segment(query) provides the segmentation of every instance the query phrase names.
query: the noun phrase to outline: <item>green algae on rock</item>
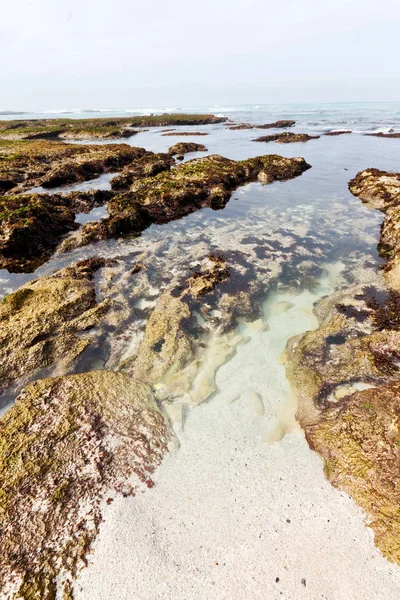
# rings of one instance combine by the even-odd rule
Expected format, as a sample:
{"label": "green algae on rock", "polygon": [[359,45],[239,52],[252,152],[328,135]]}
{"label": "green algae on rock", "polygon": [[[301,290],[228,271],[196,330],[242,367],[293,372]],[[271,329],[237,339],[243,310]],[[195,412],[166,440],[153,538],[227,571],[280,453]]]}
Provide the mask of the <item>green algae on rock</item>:
{"label": "green algae on rock", "polygon": [[287,143],[302,142],[306,142],[313,139],[319,139],[320,136],[310,136],[309,134],[288,132],[282,132],[284,133],[271,134],[266,136],[262,136],[255,139],[252,141],[259,142],[264,142]]}
{"label": "green algae on rock", "polygon": [[153,485],[151,474],[165,454],[170,437],[169,429],[154,400],[149,386],[132,380],[122,373],[104,370],[36,381],[28,385],[18,397],[15,404],[0,421],[0,536],[2,551],[0,570],[0,586],[3,597],[30,600],[55,600],[60,597],[73,598],[71,580],[79,569],[86,565],[86,558],[101,521],[101,501],[111,501],[116,494],[131,495],[141,487]]}
{"label": "green algae on rock", "polygon": [[202,144],[191,142],[179,142],[169,148],[168,153],[172,156],[179,155],[183,155],[187,153],[196,152],[206,152],[209,150]]}
{"label": "green algae on rock", "polygon": [[110,183],[113,190],[128,190],[136,179],[154,176],[161,172],[169,170],[175,163],[175,162],[171,153],[155,153],[149,152],[125,167],[120,174],[112,179]]}
{"label": "green algae on rock", "polygon": [[400,173],[393,173],[371,168],[358,173],[349,183],[349,189],[351,193],[373,208],[381,210],[385,215],[380,234],[380,240],[378,248],[381,256],[387,260],[384,270],[385,279],[390,288],[399,291],[400,287],[400,232],[399,228],[400,216]]}
{"label": "green algae on rock", "polygon": [[145,155],[146,151],[142,148],[137,148],[124,144],[108,144],[76,145],[59,142],[39,140],[31,141],[8,141],[0,140],[0,194],[23,192],[35,186],[42,186],[48,188],[92,179],[106,172],[118,171],[131,162]]}
{"label": "green algae on rock", "polygon": [[159,115],[129,117],[80,119],[40,119],[0,121],[0,139],[16,140],[21,139],[48,139],[52,140],[69,139],[85,140],[96,139],[116,139],[131,136],[138,132],[131,128],[138,127],[153,127],[169,125],[201,125],[222,123],[226,121],[226,117],[218,117],[208,114],[191,115],[187,114],[165,114]]}
{"label": "green algae on rock", "polygon": [[110,307],[108,299],[97,304],[93,276],[96,271],[107,264],[106,259],[87,259],[57,272],[52,275],[31,281],[15,292],[5,297],[0,303],[0,394],[16,381],[22,379],[24,383],[44,368],[50,368],[57,360],[59,370],[62,364],[65,372],[70,364],[90,344],[89,339],[85,332],[96,326]]}
{"label": "green algae on rock", "polygon": [[263,183],[271,183],[276,180],[283,181],[299,176],[311,166],[302,158],[286,158],[276,155],[268,155],[240,161],[231,160],[218,155],[210,155],[181,164],[170,170],[165,171],[153,177],[139,179],[133,183],[129,192],[115,195],[106,206],[110,216],[96,223],[88,223],[76,235],[65,240],[61,248],[65,251],[86,244],[97,239],[106,239],[112,237],[117,237],[130,232],[139,233],[152,223],[165,223],[191,213],[201,208],[208,207],[215,209],[223,208],[229,200],[234,189],[257,179]]}
{"label": "green algae on rock", "polygon": [[319,321],[319,328],[290,340],[286,351],[287,375],[298,398],[297,416],[311,447],[319,452],[325,460],[327,478],[336,486],[347,491],[367,513],[369,521],[375,533],[376,544],[388,558],[400,562],[400,514],[398,510],[400,484],[399,471],[400,461],[398,420],[400,416],[400,327],[396,314],[400,307],[400,299],[396,292],[388,292],[380,287],[360,286],[346,291],[339,291],[320,301],[315,310]]}

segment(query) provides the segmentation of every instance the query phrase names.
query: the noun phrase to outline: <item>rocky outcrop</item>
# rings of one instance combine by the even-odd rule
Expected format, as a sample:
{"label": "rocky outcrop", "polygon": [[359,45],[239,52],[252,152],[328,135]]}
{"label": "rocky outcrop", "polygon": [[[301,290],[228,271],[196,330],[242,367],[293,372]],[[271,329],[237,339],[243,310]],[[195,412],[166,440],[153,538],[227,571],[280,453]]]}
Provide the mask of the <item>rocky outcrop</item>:
{"label": "rocky outcrop", "polygon": [[94,190],[86,192],[72,192],[65,195],[55,194],[51,195],[41,194],[8,195],[0,197],[0,268],[5,268],[12,272],[32,272],[48,258],[59,242],[63,235],[78,228],[75,218],[75,213],[87,213],[95,207],[104,205],[113,196],[112,192],[105,190]]}
{"label": "rocky outcrop", "polygon": [[377,132],[379,133],[374,133],[366,134],[364,135],[370,136],[384,138],[388,138],[399,139],[400,137],[400,133],[389,133]]}
{"label": "rocky outcrop", "polygon": [[398,428],[400,413],[400,372],[399,368],[400,328],[400,299],[397,293],[361,286],[346,292],[338,292],[320,302],[316,309],[320,327],[290,341],[286,352],[288,376],[297,394],[299,403],[297,417],[304,430],[310,446],[321,454],[325,461],[326,475],[333,484],[348,492],[367,513],[369,521],[375,533],[376,544],[388,558],[400,562],[400,515],[398,509],[400,489],[400,432]]}
{"label": "rocky outcrop", "polygon": [[58,198],[54,198],[44,195],[37,194],[33,195],[13,196],[0,196],[0,268],[6,268],[13,272],[32,272],[56,246],[60,238],[69,231],[77,228],[75,221],[75,213],[62,203],[57,203]]}
{"label": "rocky outcrop", "polygon": [[170,170],[149,178],[140,179],[134,182],[129,193],[116,194],[106,207],[110,216],[98,222],[86,224],[77,235],[66,240],[62,246],[64,251],[86,244],[94,240],[120,236],[130,232],[138,233],[152,223],[164,223],[181,217],[204,207],[219,209],[224,207],[230,198],[232,191],[241,185],[258,179],[264,183],[271,183],[276,180],[282,181],[298,176],[310,167],[303,158],[288,159],[275,155],[268,155],[242,161],[234,161],[215,154],[181,164]]}
{"label": "rocky outcrop", "polygon": [[255,139],[252,141],[259,142],[264,142],[287,143],[302,142],[306,142],[312,139],[317,139],[321,136],[311,136],[307,134],[301,133],[283,132],[283,133],[267,135],[268,136],[262,136]]}
{"label": "rocky outcrop", "polygon": [[106,172],[120,171],[125,166],[146,154],[144,148],[136,148],[125,144],[77,145],[45,141],[0,141],[0,193],[19,193],[30,189],[35,186],[50,188],[92,179]]}
{"label": "rocky outcrop", "polygon": [[286,128],[291,127],[295,125],[295,120],[278,120],[276,122],[258,125],[245,123],[240,124],[227,127],[230,130],[234,130],[255,129],[263,129],[282,128]]}
{"label": "rocky outcrop", "polygon": [[112,502],[117,494],[129,495],[153,485],[151,474],[166,452],[171,433],[154,400],[149,386],[132,380],[122,373],[104,370],[69,376],[45,379],[29,384],[18,397],[15,404],[0,421],[0,537],[2,552],[0,571],[0,586],[3,598],[20,598],[28,600],[50,600],[73,597],[71,581],[76,572],[86,564],[86,558],[101,521],[101,502]]}
{"label": "rocky outcrop", "polygon": [[106,264],[105,259],[88,259],[73,266],[57,271],[53,275],[29,282],[13,293],[5,297],[0,303],[0,394],[17,381],[24,382],[40,373],[42,369],[51,367],[56,360],[67,370],[69,364],[87,348],[90,342],[85,333],[96,326],[110,307],[110,301],[97,302],[93,277],[95,272]]}
{"label": "rocky outcrop", "polygon": [[285,119],[287,120],[279,120],[275,122],[262,125],[258,125],[257,127],[262,129],[279,128],[285,128],[294,126],[296,122],[293,120]]}
{"label": "rocky outcrop", "polygon": [[223,123],[227,118],[210,115],[163,114],[165,115],[158,115],[116,118],[111,119],[105,118],[83,119],[39,119],[4,121],[0,122],[0,139],[6,140],[33,139],[57,140],[66,139],[86,140],[95,139],[116,139],[134,136],[137,132],[134,127],[145,127],[174,125],[201,125]]}
{"label": "rocky outcrop", "polygon": [[178,132],[163,133],[162,136],[167,136],[165,137],[174,136],[203,136],[210,135],[206,132],[202,132],[196,131],[192,132],[188,131],[176,131]]}
{"label": "rocky outcrop", "polygon": [[400,563],[400,513],[398,509],[400,498],[400,303],[399,236],[398,232],[400,192],[400,174],[368,169],[357,174],[349,184],[350,191],[370,206],[386,213],[381,231],[380,252],[387,260],[384,273],[387,289],[379,279],[373,284],[337,292],[321,301],[315,308],[320,327],[290,340],[286,351],[287,373],[299,400],[297,415],[311,447],[324,457],[326,475],[333,484],[349,493],[366,512],[378,546],[386,557]]}
{"label": "rocky outcrop", "polygon": [[181,142],[174,145],[169,148],[168,152],[171,156],[182,155],[187,153],[198,152],[206,152],[209,150],[202,144],[191,142]]}
{"label": "rocky outcrop", "polygon": [[137,179],[154,176],[161,172],[169,170],[175,163],[171,153],[149,153],[135,161],[123,169],[120,175],[114,177],[111,181],[111,188],[114,190],[128,190],[135,180]]}
{"label": "rocky outcrop", "polygon": [[400,220],[400,173],[387,172],[376,169],[367,169],[355,175],[357,176],[348,183],[351,193],[373,208],[381,210],[385,215],[384,221],[381,228],[380,240],[378,248],[382,257],[386,259],[385,271],[385,278],[389,286],[393,289],[400,290],[400,232],[398,224]]}
{"label": "rocky outcrop", "polygon": [[346,134],[350,134],[353,132],[350,130],[334,130],[332,131],[327,132],[323,135],[330,136],[337,136]]}

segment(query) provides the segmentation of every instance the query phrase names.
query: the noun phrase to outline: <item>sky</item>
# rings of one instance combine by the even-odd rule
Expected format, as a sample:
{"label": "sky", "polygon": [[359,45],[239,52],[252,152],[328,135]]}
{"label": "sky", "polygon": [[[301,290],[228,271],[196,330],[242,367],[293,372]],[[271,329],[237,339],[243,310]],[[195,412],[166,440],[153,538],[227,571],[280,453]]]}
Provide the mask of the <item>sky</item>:
{"label": "sky", "polygon": [[400,101],[400,0],[200,0],[54,0],[0,0],[0,110],[23,110],[124,107],[176,107],[220,104],[361,101]]}

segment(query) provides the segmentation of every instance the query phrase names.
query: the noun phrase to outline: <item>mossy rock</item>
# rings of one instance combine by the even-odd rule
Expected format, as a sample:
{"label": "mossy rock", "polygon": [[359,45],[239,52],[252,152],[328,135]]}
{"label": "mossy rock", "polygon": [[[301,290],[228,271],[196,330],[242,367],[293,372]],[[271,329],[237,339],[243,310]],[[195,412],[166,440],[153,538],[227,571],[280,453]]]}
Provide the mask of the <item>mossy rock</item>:
{"label": "mossy rock", "polygon": [[110,307],[109,300],[97,304],[93,277],[94,273],[106,264],[105,259],[90,259],[59,271],[50,276],[31,281],[15,292],[5,297],[0,303],[0,394],[17,381],[24,381],[36,375],[44,368],[50,368],[55,361],[60,360],[66,370],[70,367],[70,363],[89,345],[89,340],[82,334],[96,326]]}
{"label": "mossy rock", "polygon": [[55,600],[60,597],[72,598],[71,578],[86,564],[86,557],[101,522],[101,502],[117,494],[130,495],[143,485],[152,486],[151,473],[165,454],[170,432],[152,396],[149,386],[131,380],[127,375],[105,370],[37,381],[28,385],[19,396],[14,405],[0,421],[0,538],[2,549],[2,559],[0,567],[0,585],[3,597],[30,600]]}

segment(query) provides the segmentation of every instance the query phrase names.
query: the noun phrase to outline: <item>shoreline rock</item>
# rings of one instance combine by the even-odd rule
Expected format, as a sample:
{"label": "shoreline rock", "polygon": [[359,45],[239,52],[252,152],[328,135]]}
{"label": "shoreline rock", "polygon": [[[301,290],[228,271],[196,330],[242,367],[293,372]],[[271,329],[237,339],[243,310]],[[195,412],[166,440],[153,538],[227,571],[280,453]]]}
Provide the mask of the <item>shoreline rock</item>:
{"label": "shoreline rock", "polygon": [[97,302],[93,278],[97,271],[108,264],[107,259],[93,258],[79,262],[73,266],[62,269],[49,276],[28,282],[15,292],[3,298],[0,304],[0,393],[4,392],[17,380],[21,386],[45,368],[49,368],[57,361],[61,361],[57,367],[66,369],[90,344],[89,338],[85,333],[96,326],[112,306],[109,300]]}
{"label": "shoreline rock", "polygon": [[0,586],[5,597],[53,600],[59,597],[72,598],[72,579],[80,568],[87,564],[86,558],[101,523],[101,502],[111,502],[117,494],[128,496],[153,485],[151,475],[166,453],[171,434],[148,386],[123,374],[105,370],[68,376],[45,379],[31,383],[21,392],[14,405],[0,421],[0,443],[2,450],[0,462],[0,537],[3,553],[0,568]]}
{"label": "shoreline rock", "polygon": [[285,132],[281,133],[273,134],[265,136],[262,136],[251,141],[260,142],[266,142],[285,143],[306,142],[313,139],[319,139],[321,136],[312,136],[302,133]]}
{"label": "shoreline rock", "polygon": [[400,242],[400,231],[397,226],[400,216],[400,174],[366,168],[348,183],[350,192],[373,208],[381,210],[385,214],[379,245],[380,254],[387,260],[384,270],[385,287],[379,279],[371,285],[360,285],[355,288],[339,291],[319,302],[315,308],[320,327],[289,340],[286,352],[287,376],[298,398],[297,418],[303,428],[310,447],[320,453],[324,460],[326,476],[337,487],[346,491],[366,511],[369,523],[375,534],[375,543],[387,558],[400,564],[400,514],[398,509],[400,500],[400,432],[398,424],[400,416]]}

